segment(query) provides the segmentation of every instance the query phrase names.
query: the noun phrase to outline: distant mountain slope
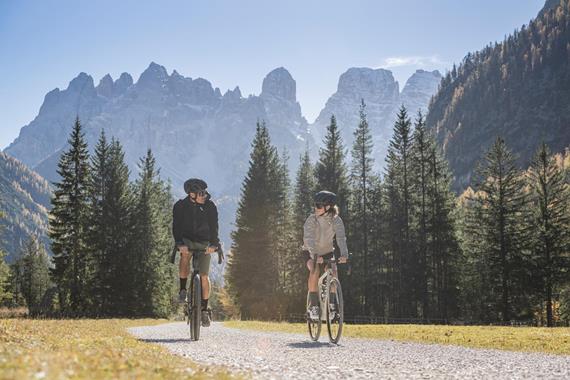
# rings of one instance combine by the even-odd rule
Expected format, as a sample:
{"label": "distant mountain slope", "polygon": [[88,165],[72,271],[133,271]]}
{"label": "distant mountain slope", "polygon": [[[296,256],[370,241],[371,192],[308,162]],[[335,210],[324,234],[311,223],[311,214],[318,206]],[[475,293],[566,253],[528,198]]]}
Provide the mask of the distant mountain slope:
{"label": "distant mountain slope", "polygon": [[549,1],[536,19],[512,34],[502,42],[491,45],[478,52],[468,54],[459,67],[453,69],[442,79],[441,88],[430,104],[427,125],[435,131],[456,177],[455,185],[458,191],[470,184],[476,163],[498,134],[502,136],[513,151],[520,155],[519,163],[524,167],[528,164],[539,143],[544,140],[554,152],[560,152],[570,144],[570,0],[563,0],[557,8],[553,2]]}
{"label": "distant mountain slope", "polygon": [[31,234],[38,234],[49,249],[47,237],[48,219],[47,212],[50,207],[51,188],[46,180],[17,160],[3,153],[0,153],[0,209],[4,214],[4,218],[0,220],[2,228],[0,245],[1,249],[8,253],[8,261],[11,261]]}

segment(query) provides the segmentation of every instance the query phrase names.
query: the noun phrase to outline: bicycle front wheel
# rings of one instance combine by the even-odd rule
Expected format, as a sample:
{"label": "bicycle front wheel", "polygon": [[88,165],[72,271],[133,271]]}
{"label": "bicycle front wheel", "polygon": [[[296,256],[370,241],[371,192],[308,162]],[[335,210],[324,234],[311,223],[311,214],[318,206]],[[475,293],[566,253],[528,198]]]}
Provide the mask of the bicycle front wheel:
{"label": "bicycle front wheel", "polygon": [[344,316],[344,312],[342,292],[340,283],[337,278],[331,278],[328,290],[328,297],[326,297],[326,303],[325,307],[326,311],[326,320],[328,333],[330,342],[337,344],[341,337],[343,326]]}
{"label": "bicycle front wheel", "polygon": [[201,319],[201,283],[199,274],[195,274],[192,278],[191,291],[191,297],[190,324],[191,340],[195,341],[199,340],[200,333]]}
{"label": "bicycle front wheel", "polygon": [[318,341],[320,335],[322,323],[321,318],[318,318],[318,320],[314,320],[310,318],[309,312],[308,312],[310,304],[310,293],[308,293],[307,296],[307,302],[306,306],[307,314],[306,319],[307,317],[307,324],[309,332],[310,338],[314,341]]}

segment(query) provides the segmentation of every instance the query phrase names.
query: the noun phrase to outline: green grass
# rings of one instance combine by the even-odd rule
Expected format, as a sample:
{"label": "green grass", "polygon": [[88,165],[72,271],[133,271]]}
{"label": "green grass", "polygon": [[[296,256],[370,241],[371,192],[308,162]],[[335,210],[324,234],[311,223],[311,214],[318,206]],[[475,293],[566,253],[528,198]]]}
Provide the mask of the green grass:
{"label": "green grass", "polygon": [[[451,326],[429,325],[345,325],[343,336],[349,337],[379,339],[426,343],[447,344],[478,348],[486,348],[515,351],[537,352],[570,355],[570,328],[503,327],[493,326]],[[309,334],[305,323],[286,323],[246,321],[227,321],[224,326],[236,328]],[[326,326],[323,331],[326,336]]]}
{"label": "green grass", "polygon": [[95,320],[89,319],[67,320],[0,319],[0,379],[60,379],[64,378],[85,379],[181,379],[185,378],[208,379],[230,378],[229,374],[220,369],[199,366],[182,357],[172,355],[164,348],[159,345],[141,342],[126,332],[126,328],[130,327],[161,324],[169,321],[149,319],[130,320],[126,319],[107,319]]}

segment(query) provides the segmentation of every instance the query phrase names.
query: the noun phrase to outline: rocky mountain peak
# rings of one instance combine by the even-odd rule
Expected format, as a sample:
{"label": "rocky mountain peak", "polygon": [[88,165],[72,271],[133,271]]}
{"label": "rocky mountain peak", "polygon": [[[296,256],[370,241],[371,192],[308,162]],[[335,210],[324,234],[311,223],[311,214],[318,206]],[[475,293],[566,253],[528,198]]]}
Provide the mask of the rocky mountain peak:
{"label": "rocky mountain peak", "polygon": [[98,94],[105,97],[109,98],[113,95],[113,91],[114,83],[112,78],[110,74],[106,74],[100,81],[97,87],[96,88]]}
{"label": "rocky mountain peak", "polygon": [[293,102],[296,102],[296,83],[289,72],[284,67],[279,67],[270,72],[263,80],[261,98],[274,97],[279,98]]}
{"label": "rocky mountain peak", "polygon": [[89,75],[83,72],[80,73],[80,74],[69,83],[67,90],[73,92],[79,92],[83,90],[87,87],[88,88],[93,88],[94,90],[94,85],[93,78]]}
{"label": "rocky mountain peak", "polygon": [[139,78],[137,85],[145,87],[149,85],[151,86],[153,85],[160,84],[168,79],[168,74],[164,66],[159,65],[154,62],[151,62],[147,69],[143,72]]}

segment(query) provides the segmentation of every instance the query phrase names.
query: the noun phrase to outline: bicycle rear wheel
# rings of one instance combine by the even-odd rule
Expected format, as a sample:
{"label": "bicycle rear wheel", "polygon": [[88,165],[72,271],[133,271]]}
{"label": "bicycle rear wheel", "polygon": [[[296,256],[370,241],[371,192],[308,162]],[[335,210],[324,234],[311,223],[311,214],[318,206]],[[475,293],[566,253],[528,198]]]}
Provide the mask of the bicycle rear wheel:
{"label": "bicycle rear wheel", "polygon": [[336,278],[332,278],[328,288],[328,297],[326,297],[326,320],[328,333],[330,342],[337,344],[341,337],[343,326],[344,313],[342,292],[339,280]]}
{"label": "bicycle rear wheel", "polygon": [[191,304],[189,318],[190,316],[190,326],[191,340],[195,341],[199,340],[200,333],[201,319],[201,286],[200,277],[198,273],[192,276],[191,287]]}
{"label": "bicycle rear wheel", "polygon": [[307,298],[307,302],[306,306],[307,314],[307,324],[310,336],[313,341],[317,341],[319,339],[321,330],[322,322],[320,317],[318,320],[312,320],[309,315],[308,312],[310,304],[310,294],[308,291]]}

